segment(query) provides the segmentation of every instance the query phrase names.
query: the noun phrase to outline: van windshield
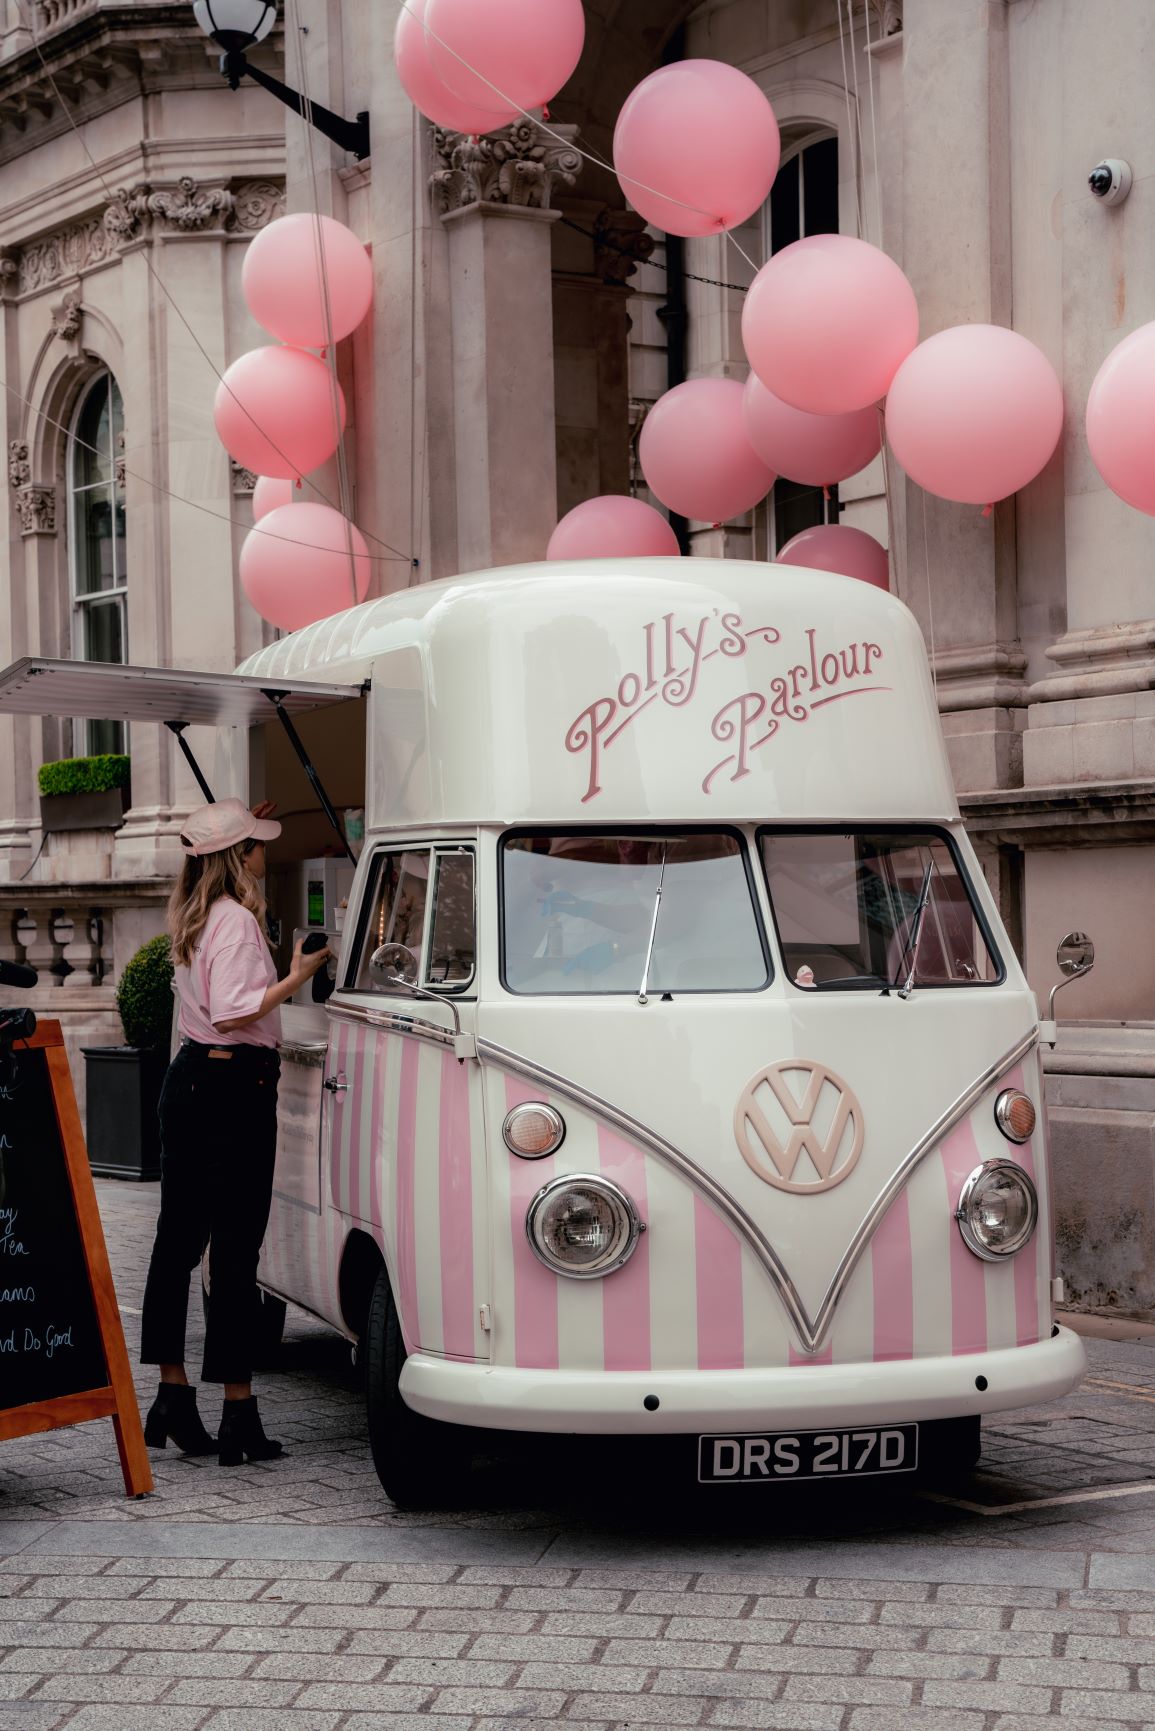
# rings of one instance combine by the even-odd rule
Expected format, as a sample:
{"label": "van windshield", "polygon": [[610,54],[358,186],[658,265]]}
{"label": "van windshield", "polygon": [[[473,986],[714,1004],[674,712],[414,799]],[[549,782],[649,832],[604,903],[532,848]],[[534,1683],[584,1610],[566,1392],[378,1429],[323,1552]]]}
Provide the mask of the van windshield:
{"label": "van windshield", "polygon": [[725,833],[636,834],[535,832],[509,835],[502,848],[503,930],[503,978],[508,991],[525,994],[637,994],[645,974],[648,994],[759,990],[768,982],[769,966],[740,837]]}
{"label": "van windshield", "polygon": [[1003,974],[956,856],[946,836],[931,830],[878,831],[864,830],[762,831],[759,842],[786,972],[796,986],[818,990],[897,986],[953,987],[996,983]]}

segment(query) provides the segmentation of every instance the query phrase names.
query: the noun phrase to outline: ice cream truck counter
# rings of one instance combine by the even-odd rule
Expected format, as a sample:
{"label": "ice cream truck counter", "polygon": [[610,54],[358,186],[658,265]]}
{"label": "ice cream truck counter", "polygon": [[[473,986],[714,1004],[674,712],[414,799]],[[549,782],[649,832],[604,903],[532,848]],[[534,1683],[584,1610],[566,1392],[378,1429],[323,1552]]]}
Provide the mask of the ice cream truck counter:
{"label": "ice cream truck counter", "polygon": [[[270,645],[229,676],[25,661],[0,677],[0,707],[221,727],[210,780],[220,793],[275,799],[293,816],[270,858],[270,910],[286,928],[299,922],[301,861],[345,892],[323,916],[336,956],[327,988],[286,1010],[275,1196],[259,1274],[269,1298],[301,1305],[359,1344],[374,1459],[383,1487],[400,1503],[435,1502],[458,1477],[476,1430],[685,1437],[686,1478],[720,1488],[912,1473],[939,1455],[973,1460],[982,1416],[1063,1396],[1084,1372],[1082,1343],[1051,1316],[1056,1277],[1037,1008],[959,816],[920,628],[897,598],[839,576],[736,561],[651,559],[528,566],[437,582],[369,602]],[[326,811],[365,811],[351,882],[323,872]]]}

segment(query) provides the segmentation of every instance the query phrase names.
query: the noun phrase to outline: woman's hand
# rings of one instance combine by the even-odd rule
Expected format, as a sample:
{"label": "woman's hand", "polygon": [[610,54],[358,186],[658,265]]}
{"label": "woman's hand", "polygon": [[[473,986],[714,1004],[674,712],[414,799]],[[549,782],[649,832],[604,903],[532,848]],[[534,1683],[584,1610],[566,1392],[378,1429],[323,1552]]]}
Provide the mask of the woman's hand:
{"label": "woman's hand", "polygon": [[308,983],[330,959],[331,951],[326,947],[307,953],[303,953],[303,946],[306,940],[302,938],[296,944],[288,976],[300,984]]}
{"label": "woman's hand", "polygon": [[254,816],[259,819],[271,818],[276,809],[276,802],[268,800],[257,803],[251,808]]}

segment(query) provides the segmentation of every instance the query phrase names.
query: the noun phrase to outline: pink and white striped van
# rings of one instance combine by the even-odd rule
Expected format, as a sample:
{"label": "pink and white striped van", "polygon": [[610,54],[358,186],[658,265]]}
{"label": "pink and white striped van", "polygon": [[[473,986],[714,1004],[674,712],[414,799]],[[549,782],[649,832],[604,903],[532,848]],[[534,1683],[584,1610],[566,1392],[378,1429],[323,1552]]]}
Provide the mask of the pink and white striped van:
{"label": "pink and white striped van", "polygon": [[[430,584],[367,603],[267,647],[217,686],[217,719],[239,722],[213,776],[296,813],[270,866],[270,906],[293,927],[294,862],[319,852],[319,805],[289,789],[297,767],[275,729],[288,713],[335,806],[364,806],[365,826],[327,1002],[288,1008],[281,1088],[282,1141],[260,1279],[270,1294],[306,1307],[361,1344],[374,1460],[385,1489],[401,1503],[436,1499],[457,1477],[469,1430],[684,1436],[687,1477],[718,1487],[912,1472],[937,1452],[974,1459],[981,1415],[1062,1396],[1084,1372],[1082,1343],[1051,1319],[1056,1282],[1036,1005],[958,812],[919,626],[895,597],[834,575],[740,562],[656,559],[518,568]],[[170,672],[174,718],[206,719]]]}

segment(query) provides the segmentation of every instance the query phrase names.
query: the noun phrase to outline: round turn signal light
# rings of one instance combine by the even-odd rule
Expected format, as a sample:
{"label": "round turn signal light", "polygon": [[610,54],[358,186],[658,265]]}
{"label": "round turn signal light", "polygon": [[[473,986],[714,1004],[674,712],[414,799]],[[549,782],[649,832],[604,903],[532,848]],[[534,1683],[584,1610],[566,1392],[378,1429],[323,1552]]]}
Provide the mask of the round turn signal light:
{"label": "round turn signal light", "polygon": [[502,1135],[508,1149],[517,1156],[527,1159],[538,1159],[550,1155],[560,1147],[565,1137],[565,1123],[560,1114],[552,1107],[544,1103],[522,1103],[512,1108],[505,1118],[502,1128]]}
{"label": "round turn signal light", "polygon": [[1030,1139],[1036,1124],[1036,1112],[1032,1101],[1024,1094],[1015,1090],[1004,1090],[998,1097],[995,1104],[995,1117],[999,1130],[1010,1140],[1021,1145]]}

